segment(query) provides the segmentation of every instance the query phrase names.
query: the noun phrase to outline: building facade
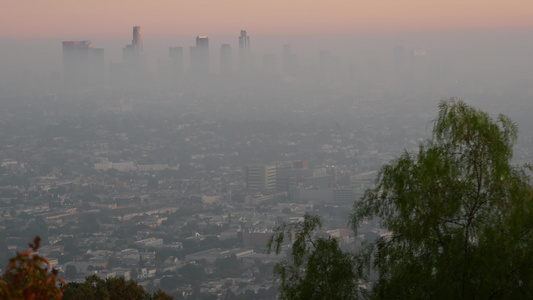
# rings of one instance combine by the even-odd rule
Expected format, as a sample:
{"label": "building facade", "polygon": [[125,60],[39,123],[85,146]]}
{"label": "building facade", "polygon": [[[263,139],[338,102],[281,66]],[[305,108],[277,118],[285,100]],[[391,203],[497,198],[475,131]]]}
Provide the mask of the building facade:
{"label": "building facade", "polygon": [[209,41],[208,36],[196,36],[196,46],[190,48],[190,54],[191,72],[196,74],[200,74],[204,75],[209,73],[210,68],[209,57]]}
{"label": "building facade", "polygon": [[245,30],[241,30],[240,32],[239,41],[239,68],[242,72],[251,70],[250,69],[250,38]]}
{"label": "building facade", "polygon": [[65,85],[75,87],[88,87],[104,83],[105,71],[104,50],[100,48],[94,48],[93,44],[89,41],[62,41],[63,72]]}
{"label": "building facade", "polygon": [[247,166],[245,170],[246,186],[248,191],[252,193],[256,192],[265,193],[274,193],[276,190],[276,166],[272,165],[254,165],[250,166]]}
{"label": "building facade", "polygon": [[233,73],[233,63],[231,46],[228,44],[222,44],[220,51],[220,73],[225,75]]}

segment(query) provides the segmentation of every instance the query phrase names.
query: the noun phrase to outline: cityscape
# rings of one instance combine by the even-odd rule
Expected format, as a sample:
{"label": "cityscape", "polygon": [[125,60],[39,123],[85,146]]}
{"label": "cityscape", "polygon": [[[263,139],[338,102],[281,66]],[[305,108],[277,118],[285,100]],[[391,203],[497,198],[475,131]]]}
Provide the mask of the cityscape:
{"label": "cityscape", "polygon": [[[155,73],[150,71],[144,50],[141,26],[133,26],[132,43],[127,45],[122,50],[122,63],[113,62],[107,67],[103,48],[95,48],[91,41],[62,41],[62,48],[64,85],[73,88],[94,87],[107,84],[124,87],[130,85],[149,85],[150,81],[165,82],[170,84],[187,79],[206,81],[210,79],[210,74],[240,80],[236,75],[249,74],[269,76],[309,77],[304,75],[305,67],[299,64],[298,57],[289,44],[281,45],[282,53],[281,58],[271,53],[265,54],[254,64],[249,36],[245,30],[241,30],[238,39],[238,59],[234,62],[231,44],[225,43],[220,45],[218,60],[211,63],[212,58],[210,54],[209,37],[205,35],[197,36],[195,45],[188,48],[188,56],[185,55],[184,47],[168,47],[168,58],[158,58]],[[394,46],[394,62],[395,72],[411,78],[410,84],[423,79],[426,75],[425,49],[416,49],[406,50],[400,43]],[[354,81],[355,71],[355,66],[350,66],[346,69],[341,68],[339,60],[328,51],[319,51],[318,56],[318,68],[313,76],[321,80],[340,79]]]}
{"label": "cityscape", "polygon": [[[510,117],[520,130],[512,161],[516,166],[533,162],[533,44],[530,30],[469,30],[396,33],[351,34],[267,37],[244,29],[219,38],[214,35],[179,36],[191,44],[179,44],[166,35],[156,51],[145,25],[133,25],[120,41],[132,39],[120,48],[103,47],[96,39],[55,39],[49,55],[36,56],[40,49],[32,46],[29,52],[15,50],[1,59],[0,79],[0,275],[6,270],[10,258],[24,251],[36,235],[42,239],[38,254],[45,257],[65,281],[83,283],[92,274],[103,280],[118,277],[138,282],[149,294],[160,290],[176,299],[279,299],[280,286],[273,273],[277,263],[291,261],[292,242],[284,240],[279,254],[267,252],[268,241],[282,224],[299,224],[307,214],[319,215],[323,223],[316,236],[335,238],[340,249],[353,253],[390,234],[379,218],[364,218],[355,233],[351,223],[356,205],[382,176],[381,168],[404,154],[413,155],[434,135],[431,131],[442,100],[461,99],[495,117],[500,112]],[[376,273],[356,283],[361,290],[370,290],[377,281]]]}

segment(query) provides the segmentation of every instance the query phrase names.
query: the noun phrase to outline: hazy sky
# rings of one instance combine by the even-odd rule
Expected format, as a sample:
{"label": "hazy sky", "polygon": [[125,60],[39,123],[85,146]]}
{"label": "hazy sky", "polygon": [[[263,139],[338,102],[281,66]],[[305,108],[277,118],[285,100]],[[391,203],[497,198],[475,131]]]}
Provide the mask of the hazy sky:
{"label": "hazy sky", "polygon": [[350,33],[374,31],[479,28],[533,28],[533,0],[333,0],[162,0],[21,0],[6,0],[0,11],[0,24],[3,29],[0,33],[1,38],[16,38],[51,37],[65,39],[88,39],[100,36],[120,36],[130,32],[133,25],[141,25],[144,32],[155,35],[184,34],[215,34],[232,33],[245,29],[256,34],[303,33]]}

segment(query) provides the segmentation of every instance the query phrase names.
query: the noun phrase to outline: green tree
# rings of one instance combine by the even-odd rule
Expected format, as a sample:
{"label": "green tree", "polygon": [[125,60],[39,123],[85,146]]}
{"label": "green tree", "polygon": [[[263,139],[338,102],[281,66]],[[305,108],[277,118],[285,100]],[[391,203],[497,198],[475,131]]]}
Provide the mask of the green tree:
{"label": "green tree", "polygon": [[105,280],[106,288],[109,293],[109,299],[145,299],[149,298],[149,293],[145,291],[143,287],[139,285],[136,281],[132,280],[127,281],[122,277],[116,277],[112,278],[109,278]]}
{"label": "green tree", "polygon": [[317,234],[322,225],[320,217],[305,214],[303,222],[283,224],[277,228],[267,244],[267,252],[271,253],[272,249],[276,254],[280,253],[286,239],[294,234],[295,238],[293,242],[290,258],[277,263],[274,268],[274,273],[280,282],[280,299],[357,299],[360,295],[358,288],[358,279],[361,273],[352,255],[341,250],[336,239],[329,236],[325,237]]}
{"label": "green tree", "polygon": [[372,289],[372,298],[380,299],[533,299],[533,211],[532,190],[529,184],[528,170],[511,165],[514,144],[517,138],[517,126],[507,117],[500,114],[495,121],[486,113],[472,107],[457,99],[451,99],[440,103],[438,117],[434,120],[432,138],[421,144],[417,154],[406,153],[381,168],[375,188],[367,191],[362,200],[356,204],[352,222],[355,228],[359,221],[367,217],[379,217],[384,228],[390,233],[379,238],[367,248],[365,257],[368,264],[378,272],[379,278]]}
{"label": "green tree", "polygon": [[152,300],[171,300],[175,298],[170,295],[166,294],[166,293],[159,289],[152,295]]}

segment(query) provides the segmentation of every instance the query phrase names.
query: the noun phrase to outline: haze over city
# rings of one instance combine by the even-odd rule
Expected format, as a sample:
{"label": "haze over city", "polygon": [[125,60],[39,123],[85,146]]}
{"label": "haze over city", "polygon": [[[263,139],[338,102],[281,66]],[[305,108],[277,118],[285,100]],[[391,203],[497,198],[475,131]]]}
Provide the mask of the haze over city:
{"label": "haze over city", "polygon": [[117,37],[132,24],[143,24],[154,35],[196,34],[200,32],[211,34],[229,34],[244,27],[257,34],[351,33],[364,32],[411,30],[433,30],[487,28],[521,28],[533,26],[531,15],[532,3],[526,0],[515,0],[510,2],[473,0],[469,1],[449,1],[439,0],[430,2],[418,0],[396,1],[391,0],[381,1],[303,1],[299,0],[254,2],[238,0],[220,1],[211,0],[193,1],[152,1],[148,3],[141,1],[68,1],[64,0],[48,1],[39,1],[33,0],[6,4],[0,14],[3,27],[9,29],[2,32],[0,37],[23,38],[36,38],[40,37],[70,39],[80,35],[89,37]]}
{"label": "haze over city", "polygon": [[518,125],[519,133],[512,163],[519,165],[533,162],[533,2],[529,0],[499,1],[388,0],[378,1],[263,1],[102,1],[30,0],[5,3],[0,11],[0,179],[0,271],[16,251],[21,252],[37,234],[43,239],[41,251],[68,281],[82,282],[91,274],[104,279],[119,276],[136,280],[151,293],[160,288],[177,299],[276,299],[278,285],[273,280],[273,266],[291,252],[286,244],[280,256],[265,254],[266,242],[279,224],[302,221],[306,211],[323,217],[323,235],[337,238],[341,249],[352,252],[388,233],[376,219],[362,224],[356,236],[347,226],[353,206],[374,183],[381,167],[399,155],[418,151],[420,143],[431,136],[432,123],[442,99],[460,99],[494,116],[504,112]]}
{"label": "haze over city", "polygon": [[[312,49],[310,56],[321,50],[335,50],[341,54],[351,53],[357,55],[365,51],[389,51],[377,46],[390,47],[396,42],[407,44],[413,41],[409,48],[434,47],[432,53],[450,47],[470,48],[476,43],[483,47],[490,47],[512,43],[528,42],[533,26],[533,4],[526,0],[519,0],[510,2],[486,1],[380,1],[278,1],[254,2],[233,0],[224,2],[208,0],[191,2],[153,1],[149,4],[139,1],[33,1],[15,2],[5,6],[0,13],[3,28],[10,29],[0,32],[0,42],[3,50],[0,59],[1,72],[16,73],[17,67],[27,70],[60,69],[60,57],[57,52],[60,42],[64,40],[89,40],[106,51],[106,60],[120,61],[122,45],[128,42],[128,33],[133,25],[141,25],[143,29],[147,56],[154,67],[158,58],[164,57],[168,47],[176,45],[189,46],[197,35],[210,35],[212,45],[232,43],[240,29],[245,29],[254,36],[254,53],[273,52],[286,43],[303,53]],[[519,44],[515,48],[525,48]]]}

